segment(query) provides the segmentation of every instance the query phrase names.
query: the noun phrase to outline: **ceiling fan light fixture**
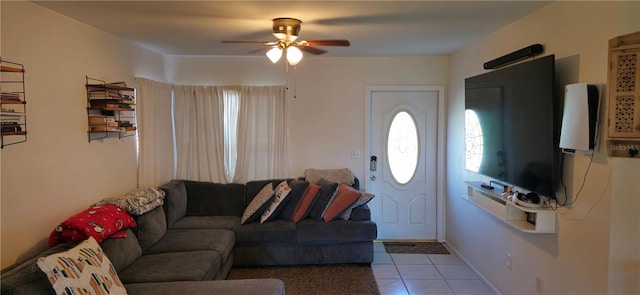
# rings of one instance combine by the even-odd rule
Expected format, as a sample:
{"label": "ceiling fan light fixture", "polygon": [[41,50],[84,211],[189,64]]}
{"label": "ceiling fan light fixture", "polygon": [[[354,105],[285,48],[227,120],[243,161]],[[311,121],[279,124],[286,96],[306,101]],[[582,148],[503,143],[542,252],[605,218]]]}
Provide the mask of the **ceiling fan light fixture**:
{"label": "ceiling fan light fixture", "polygon": [[290,65],[295,65],[297,64],[302,60],[303,56],[302,52],[296,47],[295,46],[291,46],[286,49],[287,50],[286,55],[287,60]]}
{"label": "ceiling fan light fixture", "polygon": [[277,18],[273,19],[273,23],[272,28],[274,33],[283,33],[287,35],[292,35],[297,36],[300,30],[301,20],[293,18],[289,18],[283,17],[285,18]]}
{"label": "ceiling fan light fixture", "polygon": [[265,53],[270,60],[274,64],[281,60],[283,53],[286,57],[288,65],[296,65],[302,60],[303,56],[302,50],[309,54],[318,55],[328,52],[322,49],[316,48],[316,46],[350,46],[350,41],[340,39],[330,40],[298,40],[298,34],[300,30],[301,20],[293,18],[275,18],[273,21],[273,30],[272,34],[276,37],[277,41],[221,41],[224,43],[258,43],[267,47],[259,50],[250,51],[251,53],[268,51]]}
{"label": "ceiling fan light fixture", "polygon": [[297,35],[292,35],[284,33],[279,33],[275,32],[273,33],[272,33],[277,39],[285,41],[290,43],[295,41],[298,37]]}
{"label": "ceiling fan light fixture", "polygon": [[281,58],[282,54],[282,49],[276,46],[275,46],[267,52],[266,55],[273,64],[274,62],[274,64]]}

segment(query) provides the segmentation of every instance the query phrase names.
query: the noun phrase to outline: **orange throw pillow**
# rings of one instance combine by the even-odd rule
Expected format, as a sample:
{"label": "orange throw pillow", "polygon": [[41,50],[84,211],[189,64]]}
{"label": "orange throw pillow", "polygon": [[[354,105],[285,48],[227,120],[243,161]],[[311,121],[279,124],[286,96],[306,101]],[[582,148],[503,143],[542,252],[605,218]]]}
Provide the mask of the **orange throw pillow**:
{"label": "orange throw pillow", "polygon": [[312,207],[315,202],[320,186],[315,184],[310,183],[296,206],[292,220],[296,223],[305,218],[309,213]]}
{"label": "orange throw pillow", "polygon": [[346,184],[343,183],[338,186],[338,190],[336,195],[334,199],[328,206],[323,216],[323,220],[326,222],[336,219],[340,214],[358,200],[362,193]]}

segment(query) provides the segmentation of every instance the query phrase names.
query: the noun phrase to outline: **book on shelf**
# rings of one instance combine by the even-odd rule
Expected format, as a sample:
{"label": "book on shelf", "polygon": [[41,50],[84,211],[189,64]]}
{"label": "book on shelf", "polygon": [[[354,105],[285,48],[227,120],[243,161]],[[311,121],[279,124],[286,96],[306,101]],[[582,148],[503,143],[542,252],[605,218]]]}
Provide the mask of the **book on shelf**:
{"label": "book on shelf", "polygon": [[119,124],[120,127],[133,127],[133,124],[128,121],[120,121]]}
{"label": "book on shelf", "polygon": [[98,127],[104,127],[115,128],[119,127],[117,122],[101,122],[99,123],[91,123],[89,124],[91,128]]}
{"label": "book on shelf", "polygon": [[0,128],[2,133],[21,132],[22,130],[22,125],[16,122],[3,122],[1,123],[0,124]]}
{"label": "book on shelf", "polygon": [[135,104],[135,102],[133,98],[123,98],[121,101],[121,103],[129,105],[134,104]]}
{"label": "book on shelf", "polygon": [[111,116],[115,117],[116,115],[116,111],[110,110],[101,110],[100,114],[106,116]]}
{"label": "book on shelf", "polygon": [[112,85],[120,87],[127,88],[127,85],[125,81],[121,81],[117,82],[112,82],[107,84]]}
{"label": "book on shelf", "polygon": [[93,104],[103,104],[112,103],[116,103],[116,104],[121,102],[121,99],[115,98],[90,98],[90,103]]}
{"label": "book on shelf", "polygon": [[101,91],[89,91],[89,98],[92,99],[119,99],[123,97],[120,93],[107,90],[105,91],[99,90]]}
{"label": "book on shelf", "polygon": [[98,116],[90,116],[89,119],[89,124],[99,124],[112,123],[117,125],[116,119],[112,117]]}
{"label": "book on shelf", "polygon": [[115,120],[115,116],[114,115],[110,115],[93,113],[88,115],[90,116],[88,117],[103,118],[114,118]]}
{"label": "book on shelf", "polygon": [[25,113],[23,112],[18,112],[12,111],[14,112],[8,112],[2,111],[1,115],[3,120],[6,118],[11,118],[9,119],[14,120],[17,118],[25,116]]}
{"label": "book on shelf", "polygon": [[117,132],[121,130],[116,126],[97,125],[95,126],[90,126],[90,131],[101,132]]}
{"label": "book on shelf", "polygon": [[111,109],[115,109],[125,111],[133,111],[134,109],[130,107],[131,106],[127,104],[113,103],[107,103],[103,104],[99,103],[98,104],[91,102],[91,108],[98,108]]}
{"label": "book on shelf", "polygon": [[0,99],[5,100],[20,100],[20,95],[19,93],[5,92],[1,92],[0,95]]}

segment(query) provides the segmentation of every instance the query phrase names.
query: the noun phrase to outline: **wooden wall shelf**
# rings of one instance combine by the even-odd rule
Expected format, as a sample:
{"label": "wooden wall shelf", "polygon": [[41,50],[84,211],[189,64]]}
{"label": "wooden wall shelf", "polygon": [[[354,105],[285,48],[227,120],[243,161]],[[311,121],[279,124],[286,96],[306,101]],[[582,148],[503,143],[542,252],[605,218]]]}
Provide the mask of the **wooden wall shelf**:
{"label": "wooden wall shelf", "polygon": [[24,65],[0,59],[0,73],[2,73],[2,78],[0,78],[0,119],[2,127],[0,134],[0,148],[10,145],[27,142],[27,117],[25,88]]}

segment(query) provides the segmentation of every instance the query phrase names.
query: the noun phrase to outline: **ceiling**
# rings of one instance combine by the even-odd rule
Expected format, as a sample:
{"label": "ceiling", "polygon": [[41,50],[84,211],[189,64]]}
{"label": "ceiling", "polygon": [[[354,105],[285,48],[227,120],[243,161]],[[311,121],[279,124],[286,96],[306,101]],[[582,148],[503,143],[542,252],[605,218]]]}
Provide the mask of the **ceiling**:
{"label": "ceiling", "polygon": [[272,19],[279,17],[294,17],[303,21],[299,35],[301,40],[333,39],[347,39],[351,41],[351,47],[321,47],[329,52],[325,56],[385,56],[446,55],[548,4],[540,1],[289,1],[285,2],[263,1],[34,1],[39,5],[165,55],[199,55],[236,56],[251,55],[251,51],[262,48],[262,44],[222,44],[221,40],[275,41],[271,33]]}

